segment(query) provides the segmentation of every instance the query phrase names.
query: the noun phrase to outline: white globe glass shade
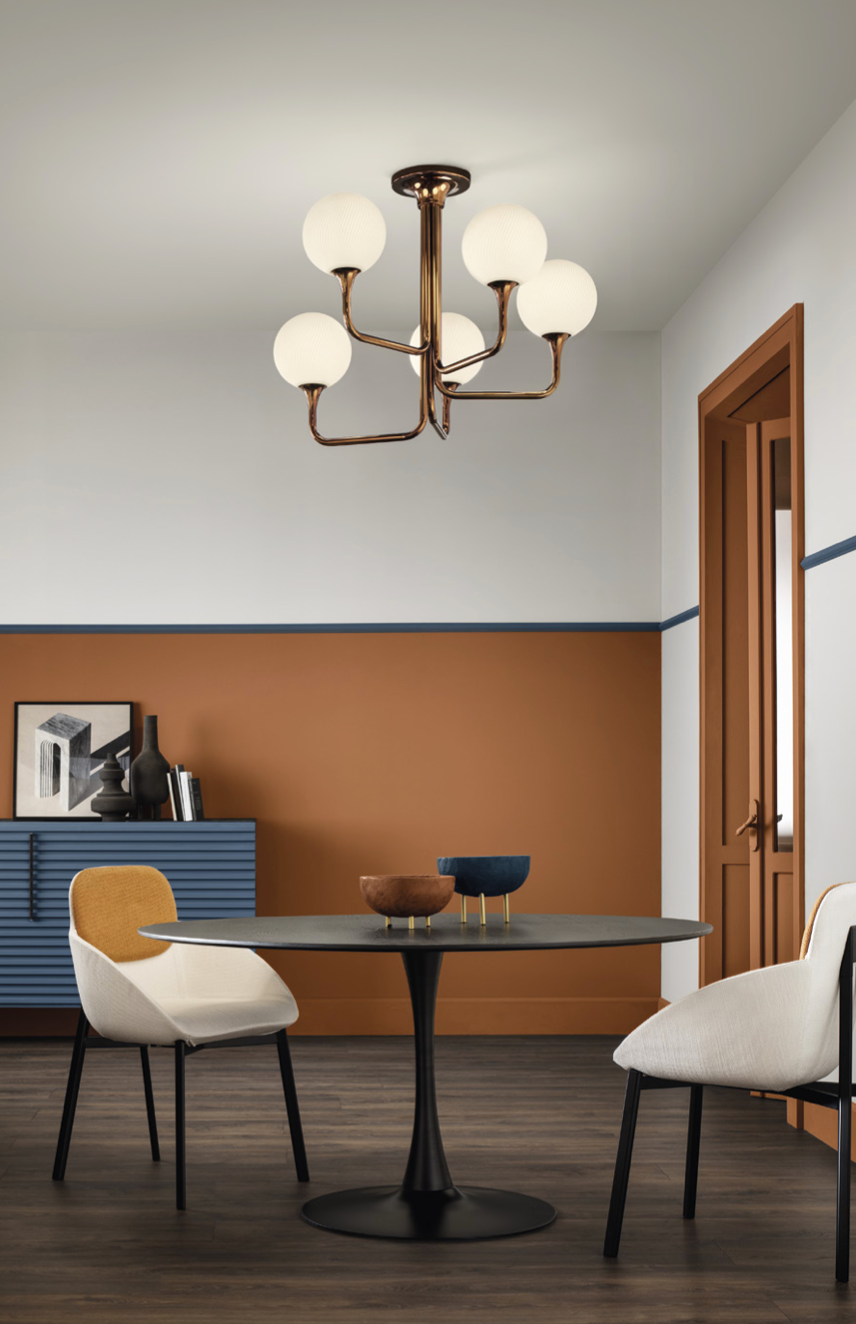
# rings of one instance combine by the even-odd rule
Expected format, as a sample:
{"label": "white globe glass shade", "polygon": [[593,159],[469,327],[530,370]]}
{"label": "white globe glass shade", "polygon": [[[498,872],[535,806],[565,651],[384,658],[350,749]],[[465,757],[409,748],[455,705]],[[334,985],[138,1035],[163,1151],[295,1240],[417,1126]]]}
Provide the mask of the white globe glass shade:
{"label": "white globe glass shade", "polygon": [[[443,312],[441,323],[442,357],[443,362],[452,363],[483,351],[485,347],[484,338],[478,326],[467,317],[451,312]],[[444,373],[442,379],[445,384],[452,382],[462,385],[471,380],[481,369],[482,364],[478,363],[449,374]],[[416,346],[422,342],[421,327],[417,327],[411,337],[410,344]],[[412,355],[410,361],[415,373],[420,374],[422,359]]]}
{"label": "white globe glass shade", "polygon": [[312,385],[330,386],[340,380],[350,364],[352,352],[350,338],[342,325],[326,314],[312,312],[297,315],[284,324],[276,336],[273,352],[275,365],[281,376],[290,384],[297,387]]}
{"label": "white globe glass shade", "polygon": [[500,281],[522,283],[534,277],[545,261],[547,250],[547,237],[543,225],[533,213],[518,205],[504,204],[489,208],[476,215],[469,223],[463,235],[462,252],[465,265],[472,276],[485,285]]}
{"label": "white globe glass shade", "polygon": [[336,193],[323,198],[313,205],[306,216],[303,228],[303,242],[305,250],[311,261],[324,272],[329,273],[339,269],[352,268],[364,271],[370,268],[382,254],[386,238],[386,226],[382,213],[375,204],[363,196],[351,193]]}
{"label": "white globe glass shade", "polygon": [[572,261],[554,259],[544,263],[538,274],[520,286],[517,295],[518,312],[525,326],[536,335],[542,336],[554,333],[575,335],[587,326],[594,316],[597,304],[597,291],[593,280],[586,270]]}

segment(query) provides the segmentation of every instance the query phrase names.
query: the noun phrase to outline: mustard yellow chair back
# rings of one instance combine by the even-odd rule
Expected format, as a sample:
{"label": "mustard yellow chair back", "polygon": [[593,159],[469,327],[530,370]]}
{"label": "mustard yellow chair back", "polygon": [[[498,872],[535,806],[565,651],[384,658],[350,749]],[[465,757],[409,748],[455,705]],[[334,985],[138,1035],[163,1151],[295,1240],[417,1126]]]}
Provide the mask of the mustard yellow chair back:
{"label": "mustard yellow chair back", "polygon": [[178,915],[170,883],[162,873],[149,866],[108,866],[86,869],[77,874],[71,888],[71,912],[74,926],[78,936],[117,963],[146,959],[168,950],[171,943],[141,937],[137,931],[141,925],[175,921]]}

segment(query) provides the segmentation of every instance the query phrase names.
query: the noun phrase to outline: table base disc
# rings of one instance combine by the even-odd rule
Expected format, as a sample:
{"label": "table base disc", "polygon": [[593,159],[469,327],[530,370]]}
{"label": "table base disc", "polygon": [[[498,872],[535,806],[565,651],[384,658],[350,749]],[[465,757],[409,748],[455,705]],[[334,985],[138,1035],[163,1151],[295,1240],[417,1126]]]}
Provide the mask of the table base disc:
{"label": "table base disc", "polygon": [[553,1222],[557,1211],[547,1202],[522,1194],[489,1188],[461,1187],[442,1192],[403,1193],[399,1186],[360,1188],[332,1193],[312,1199],[302,1209],[303,1217],[314,1226],[347,1234],[385,1238],[433,1240],[476,1240],[513,1235],[536,1230]]}

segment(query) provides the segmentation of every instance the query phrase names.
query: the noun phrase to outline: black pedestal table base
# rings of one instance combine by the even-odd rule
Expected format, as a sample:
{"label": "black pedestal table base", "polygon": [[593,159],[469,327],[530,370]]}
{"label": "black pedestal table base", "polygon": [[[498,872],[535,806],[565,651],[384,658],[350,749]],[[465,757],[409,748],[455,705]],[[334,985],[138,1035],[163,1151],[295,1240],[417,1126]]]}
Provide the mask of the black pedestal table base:
{"label": "black pedestal table base", "polygon": [[434,1015],[443,951],[402,951],[412,1004],[416,1063],[416,1091],[414,1125],[410,1153],[404,1178],[400,1187],[369,1187],[332,1193],[312,1199],[302,1208],[303,1217],[316,1227],[350,1234],[388,1238],[438,1240],[473,1240],[512,1235],[539,1229],[554,1221],[557,1211],[548,1203],[522,1194],[482,1187],[454,1187],[444,1153],[437,1109],[434,1066]]}
{"label": "black pedestal table base", "polygon": [[385,1238],[435,1240],[479,1240],[533,1231],[552,1223],[557,1211],[547,1202],[522,1194],[489,1188],[461,1187],[442,1192],[406,1192],[403,1187],[364,1187],[317,1197],[303,1207],[303,1217],[316,1227],[349,1234]]}

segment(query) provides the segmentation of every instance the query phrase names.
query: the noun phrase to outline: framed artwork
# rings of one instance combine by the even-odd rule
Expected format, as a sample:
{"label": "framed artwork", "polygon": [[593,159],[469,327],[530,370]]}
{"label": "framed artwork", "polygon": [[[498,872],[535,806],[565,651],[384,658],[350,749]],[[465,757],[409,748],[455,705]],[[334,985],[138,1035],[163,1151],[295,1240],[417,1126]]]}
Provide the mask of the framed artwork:
{"label": "framed artwork", "polygon": [[99,772],[108,756],[113,752],[125,771],[123,789],[128,790],[127,775],[131,760],[131,735],[133,728],[133,704],[129,702],[17,702],[15,706],[13,804],[13,818],[42,819],[97,818],[91,808],[91,799],[103,789]]}

